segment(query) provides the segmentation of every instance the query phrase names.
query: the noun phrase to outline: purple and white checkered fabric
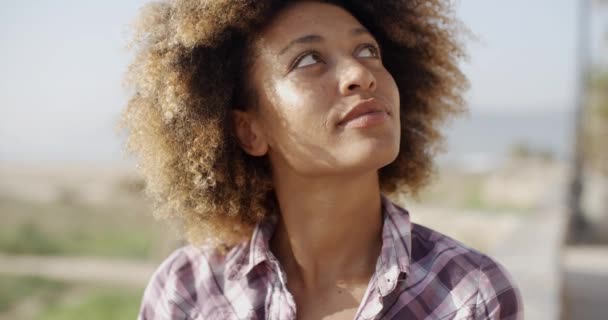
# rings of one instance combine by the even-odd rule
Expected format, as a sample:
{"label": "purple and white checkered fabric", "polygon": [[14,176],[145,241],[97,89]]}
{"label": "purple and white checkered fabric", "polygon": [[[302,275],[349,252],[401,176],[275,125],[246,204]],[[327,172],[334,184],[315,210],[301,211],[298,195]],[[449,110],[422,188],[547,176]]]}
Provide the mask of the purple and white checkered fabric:
{"label": "purple and white checkered fabric", "polygon": [[[508,272],[495,260],[440,233],[411,222],[408,212],[382,195],[383,241],[381,253],[376,265],[376,269],[354,319],[523,319],[523,306],[520,293]],[[270,250],[268,242],[273,233],[275,224],[265,221],[257,225],[250,240],[235,247],[224,255],[214,250],[185,246],[172,253],[158,268],[145,290],[138,320],[179,319],[266,319],[277,320],[296,319],[296,304],[286,285],[286,277],[281,266]]]}

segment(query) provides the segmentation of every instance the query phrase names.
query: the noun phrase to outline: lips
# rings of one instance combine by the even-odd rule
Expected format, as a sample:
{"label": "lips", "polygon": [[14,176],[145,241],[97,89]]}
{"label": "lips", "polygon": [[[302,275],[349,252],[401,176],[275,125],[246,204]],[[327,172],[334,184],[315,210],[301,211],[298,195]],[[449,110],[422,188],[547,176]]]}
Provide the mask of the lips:
{"label": "lips", "polygon": [[342,117],[338,124],[339,126],[347,123],[352,120],[357,118],[363,115],[373,113],[382,112],[389,113],[386,109],[378,100],[374,98],[369,98],[371,99],[364,100],[355,105],[346,115]]}

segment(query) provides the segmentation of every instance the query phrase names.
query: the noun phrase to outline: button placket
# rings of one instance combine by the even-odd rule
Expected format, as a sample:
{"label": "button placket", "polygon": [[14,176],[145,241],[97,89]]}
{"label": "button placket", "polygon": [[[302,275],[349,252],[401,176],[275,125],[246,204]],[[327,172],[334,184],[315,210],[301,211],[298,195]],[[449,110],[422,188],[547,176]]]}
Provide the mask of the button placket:
{"label": "button placket", "polygon": [[[268,266],[272,275],[272,283],[271,288],[272,292],[270,296],[271,301],[270,302],[272,318],[271,319],[283,320],[284,319],[295,319],[296,309],[295,300],[287,288],[287,277],[276,257],[270,253],[268,257],[269,262],[270,262]],[[288,308],[288,311],[283,309]]]}

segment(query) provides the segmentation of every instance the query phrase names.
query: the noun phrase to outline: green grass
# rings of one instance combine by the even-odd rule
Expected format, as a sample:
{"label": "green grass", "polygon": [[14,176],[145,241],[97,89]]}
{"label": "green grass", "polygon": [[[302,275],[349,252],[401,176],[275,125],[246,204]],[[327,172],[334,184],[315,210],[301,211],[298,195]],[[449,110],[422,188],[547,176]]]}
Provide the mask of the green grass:
{"label": "green grass", "polygon": [[140,303],[140,297],[138,293],[131,292],[113,291],[103,290],[98,292],[92,292],[79,299],[70,303],[56,304],[52,305],[41,313],[38,319],[43,320],[85,319],[90,320],[104,320],[108,319],[117,320],[131,320],[136,319]]}
{"label": "green grass", "polygon": [[0,275],[0,313],[6,312],[17,303],[25,299],[30,299],[34,298],[49,303],[53,302],[58,296],[67,291],[69,287],[67,284],[60,282],[37,277],[11,277],[3,275]]}
{"label": "green grass", "polygon": [[149,257],[151,248],[150,236],[140,232],[123,232],[110,229],[101,230],[94,230],[90,228],[70,228],[64,233],[57,233],[48,230],[34,221],[25,221],[20,223],[13,229],[5,231],[0,235],[0,251],[11,254],[59,255],[88,255],[122,257],[144,259]]}
{"label": "green grass", "polygon": [[[35,277],[12,277],[0,275],[0,318],[17,319],[58,320],[85,319],[89,320],[106,319],[119,320],[136,318],[141,301],[142,289],[132,289],[128,290],[87,285],[72,284]],[[28,310],[24,310],[17,307],[20,303],[27,303]]]}
{"label": "green grass", "polygon": [[494,203],[485,198],[483,193],[484,183],[487,178],[485,175],[456,173],[451,173],[447,172],[442,174],[440,179],[435,180],[429,187],[421,192],[420,196],[415,202],[437,206],[457,209],[474,210],[491,214],[513,213],[524,214],[530,212],[530,208],[527,208],[515,203]]}
{"label": "green grass", "polygon": [[161,232],[161,225],[154,221],[147,206],[97,206],[85,205],[73,202],[37,203],[2,197],[0,201],[0,211],[3,215],[0,227],[0,252],[11,254],[57,255],[114,257],[140,259],[149,259],[159,254],[159,248],[163,247],[162,241],[166,241],[167,237]]}

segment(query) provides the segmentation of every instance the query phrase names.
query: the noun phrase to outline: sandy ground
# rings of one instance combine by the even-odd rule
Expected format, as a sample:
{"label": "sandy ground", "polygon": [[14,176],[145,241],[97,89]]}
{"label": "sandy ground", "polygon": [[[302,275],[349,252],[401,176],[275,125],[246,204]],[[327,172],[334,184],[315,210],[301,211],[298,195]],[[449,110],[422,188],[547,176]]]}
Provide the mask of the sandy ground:
{"label": "sandy ground", "polygon": [[[60,168],[0,167],[0,195],[35,201],[52,201],[68,195],[90,204],[105,203],[110,199],[114,201],[129,201],[131,196],[119,191],[130,184],[139,182],[137,176],[131,168],[97,168],[72,166]],[[32,256],[8,256],[0,254],[0,273],[16,275],[34,275],[75,282],[105,283],[134,288],[144,287],[160,261],[147,263],[103,258],[42,257]],[[456,209],[428,202],[405,204],[414,221],[446,234],[484,252],[490,252],[504,244],[506,239],[528,221],[528,217],[520,212],[502,212],[498,214],[482,209]],[[608,312],[608,247],[574,247],[565,249],[563,266],[564,272],[563,284],[565,296],[564,311],[564,320],[577,319],[605,319]],[[564,185],[568,174],[563,164],[549,166],[537,163],[528,164],[515,163],[496,172],[489,172],[480,187],[481,196],[488,201],[508,200],[508,205],[517,204],[521,207],[535,208],[546,193],[557,185]],[[447,192],[439,196],[446,197],[452,196],[451,187],[461,185],[461,175],[456,175],[448,180]]]}
{"label": "sandy ground", "polygon": [[91,283],[95,284],[102,283],[110,285],[138,288],[144,287],[157,267],[157,263],[142,262],[114,259],[78,257],[28,256],[14,256],[0,255],[0,274],[6,274],[18,276],[37,276],[57,280],[81,283]]}

